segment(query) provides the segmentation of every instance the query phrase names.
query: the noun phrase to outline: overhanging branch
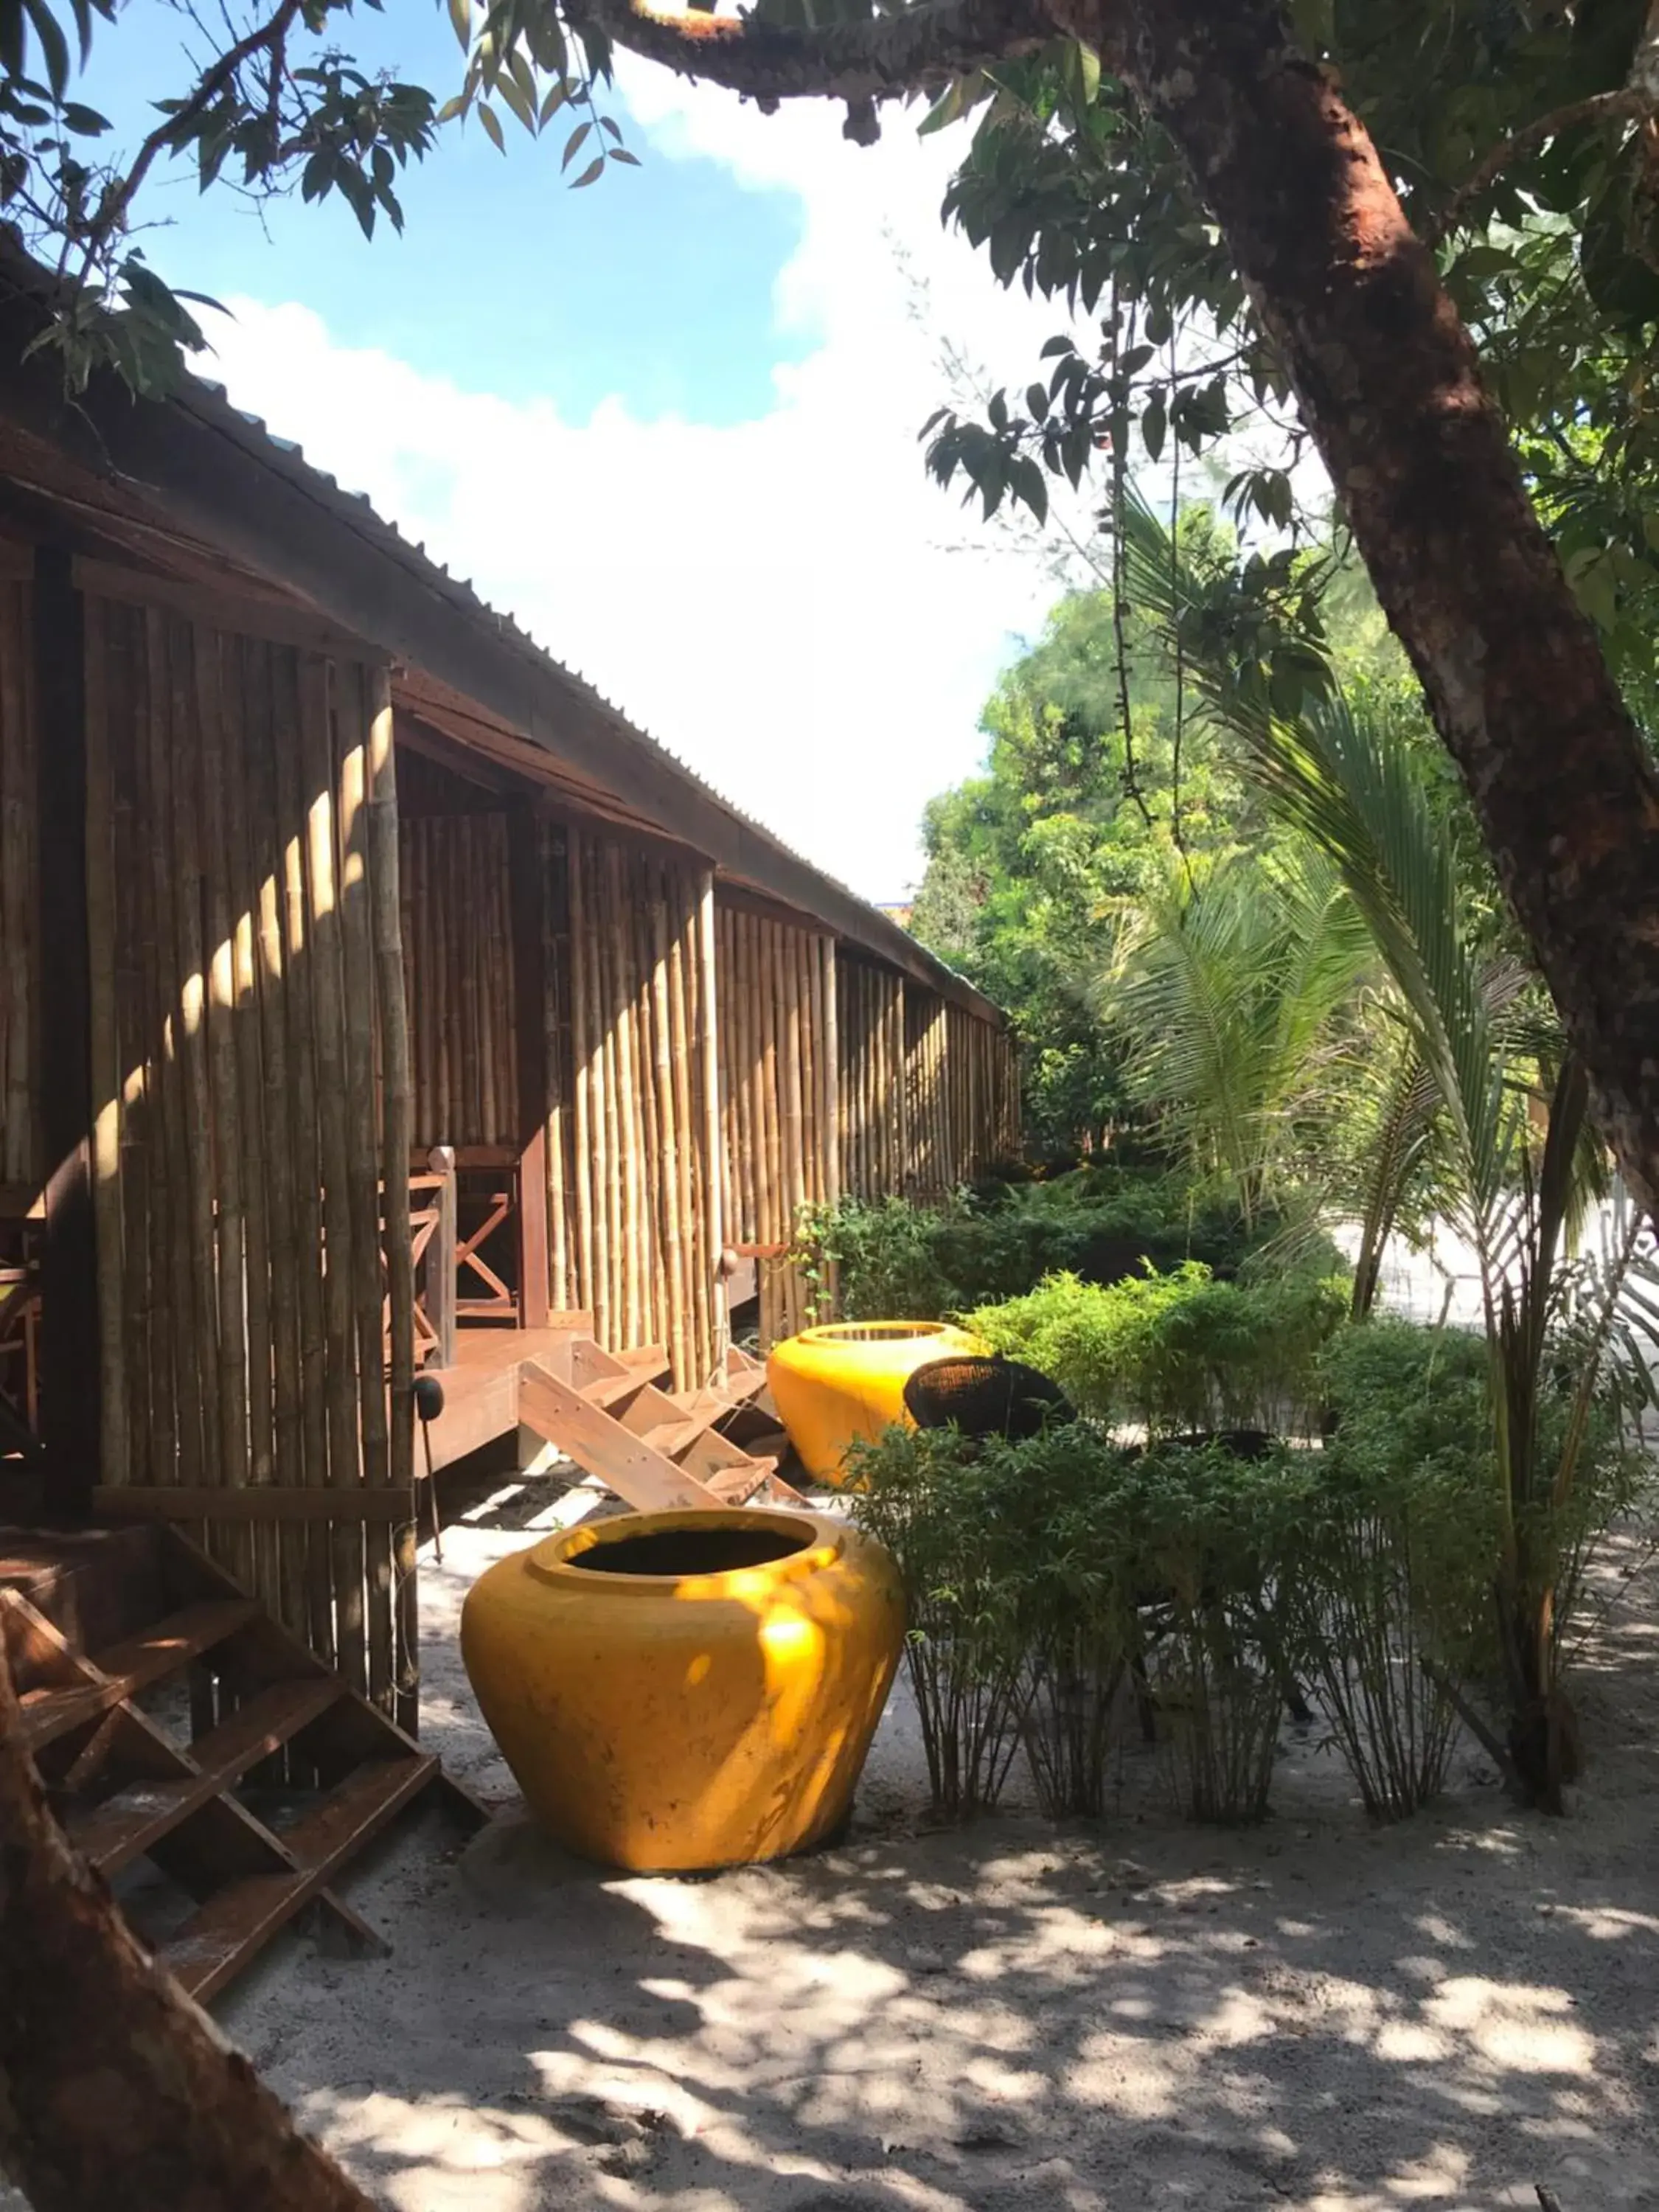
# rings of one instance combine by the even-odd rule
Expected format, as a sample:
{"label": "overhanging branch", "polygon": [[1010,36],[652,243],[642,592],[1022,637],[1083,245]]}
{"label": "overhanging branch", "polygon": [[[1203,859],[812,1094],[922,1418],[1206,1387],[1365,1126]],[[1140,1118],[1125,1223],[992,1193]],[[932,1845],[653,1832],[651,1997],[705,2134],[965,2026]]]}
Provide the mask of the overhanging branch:
{"label": "overhanging branch", "polygon": [[1059,33],[1062,25],[1041,0],[933,0],[888,15],[808,28],[744,16],[664,13],[634,0],[573,0],[571,17],[607,34],[614,43],[645,58],[770,105],[786,99],[812,96],[846,100],[855,118],[876,101],[937,86],[967,70],[1036,51]]}

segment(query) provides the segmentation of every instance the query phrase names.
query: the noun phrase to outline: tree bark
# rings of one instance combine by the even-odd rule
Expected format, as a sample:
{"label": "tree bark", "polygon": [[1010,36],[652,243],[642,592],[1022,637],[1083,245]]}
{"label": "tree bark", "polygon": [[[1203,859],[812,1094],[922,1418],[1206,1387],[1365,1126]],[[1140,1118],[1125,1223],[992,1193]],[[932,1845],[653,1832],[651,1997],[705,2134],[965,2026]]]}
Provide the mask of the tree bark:
{"label": "tree bark", "polygon": [[[1285,362],[1388,617],[1412,659],[1440,733],[1461,768],[1500,877],[1592,1079],[1598,1118],[1629,1182],[1650,1215],[1659,1203],[1659,779],[1527,496],[1501,416],[1480,379],[1474,343],[1439,282],[1431,255],[1411,231],[1368,133],[1322,72],[1295,51],[1277,7],[1257,0],[1129,0],[1124,72],[1182,148]],[[1082,0],[1074,27],[1085,37],[1094,7],[1116,40],[1124,29],[1121,0]]]}
{"label": "tree bark", "polygon": [[294,2126],[285,2108],[130,1935],[101,1881],[74,1854],[52,1816],[22,1743],[16,1699],[0,1640],[0,2167],[23,2191],[36,2212],[374,2212],[370,2199]]}

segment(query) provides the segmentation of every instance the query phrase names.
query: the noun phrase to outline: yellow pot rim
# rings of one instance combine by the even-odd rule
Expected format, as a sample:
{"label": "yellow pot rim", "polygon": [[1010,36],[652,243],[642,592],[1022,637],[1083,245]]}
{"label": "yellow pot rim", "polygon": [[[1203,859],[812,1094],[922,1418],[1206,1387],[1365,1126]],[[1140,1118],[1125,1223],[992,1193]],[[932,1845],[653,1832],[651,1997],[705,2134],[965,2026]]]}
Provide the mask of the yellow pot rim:
{"label": "yellow pot rim", "polygon": [[[620,1515],[561,1532],[544,1539],[529,1552],[525,1565],[539,1579],[568,1586],[578,1583],[601,1588],[609,1595],[633,1594],[657,1597],[676,1591],[695,1597],[741,1596],[753,1590],[757,1577],[770,1585],[799,1580],[833,1564],[843,1549],[842,1532],[831,1523],[808,1515],[732,1508],[720,1510],[695,1508],[645,1515]],[[777,1559],[705,1574],[650,1574],[619,1572],[574,1564],[581,1555],[628,1538],[670,1533],[681,1528],[775,1531],[781,1526],[801,1532],[800,1547]]]}
{"label": "yellow pot rim", "polygon": [[875,1321],[857,1322],[817,1325],[799,1333],[793,1342],[837,1346],[864,1343],[917,1341],[937,1337],[963,1338],[967,1334],[951,1323],[942,1322]]}

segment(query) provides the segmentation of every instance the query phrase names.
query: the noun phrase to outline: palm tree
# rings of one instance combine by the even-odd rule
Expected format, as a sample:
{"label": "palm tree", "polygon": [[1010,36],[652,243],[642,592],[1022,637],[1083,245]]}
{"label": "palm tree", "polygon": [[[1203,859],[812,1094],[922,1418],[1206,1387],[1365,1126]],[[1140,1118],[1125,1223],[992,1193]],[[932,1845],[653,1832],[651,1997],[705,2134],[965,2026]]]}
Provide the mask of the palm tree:
{"label": "palm tree", "polygon": [[[1646,1365],[1633,1333],[1651,1327],[1652,1310],[1636,1263],[1639,1220],[1595,1280],[1568,1264],[1570,1231],[1588,1195],[1606,1178],[1606,1155],[1591,1129],[1585,1073],[1516,962],[1497,954],[1473,923],[1455,828],[1430,793],[1401,704],[1350,703],[1329,684],[1287,720],[1257,688],[1243,688],[1184,626],[1189,602],[1178,549],[1151,509],[1134,502],[1124,514],[1129,581],[1137,602],[1182,642],[1188,675],[1215,722],[1233,734],[1248,769],[1281,821],[1300,832],[1339,877],[1389,975],[1402,1038],[1376,1158],[1356,1298],[1362,1313],[1370,1304],[1382,1240],[1431,1144],[1443,1151],[1454,1212],[1477,1257],[1486,1325],[1498,1538],[1492,1578],[1502,1712],[1496,1727],[1459,1695],[1461,1707],[1522,1794],[1542,1809],[1557,1812],[1577,1766],[1575,1719],[1561,1681],[1562,1638],[1583,1559],[1577,1492],[1598,1395],[1614,1367],[1645,1388]],[[1576,1339],[1567,1389],[1552,1370],[1552,1346],[1569,1319]]]}
{"label": "palm tree", "polygon": [[1091,994],[1098,1012],[1125,1040],[1129,1083],[1202,1180],[1221,1181],[1251,1222],[1289,1181],[1298,1142],[1310,1118],[1327,1109],[1341,1049],[1335,1023],[1374,956],[1364,924],[1334,865],[1316,848],[1304,843],[1261,861],[1242,854],[1193,858],[1126,907],[1110,964]]}

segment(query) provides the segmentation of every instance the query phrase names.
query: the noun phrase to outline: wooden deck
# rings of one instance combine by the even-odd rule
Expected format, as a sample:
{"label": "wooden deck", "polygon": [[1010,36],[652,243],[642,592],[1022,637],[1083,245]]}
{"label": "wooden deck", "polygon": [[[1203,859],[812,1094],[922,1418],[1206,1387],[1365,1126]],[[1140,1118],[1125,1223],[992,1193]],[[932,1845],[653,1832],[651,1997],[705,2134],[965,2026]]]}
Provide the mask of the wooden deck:
{"label": "wooden deck", "polygon": [[[433,1468],[439,1471],[520,1428],[519,1395],[522,1363],[532,1359],[546,1363],[557,1372],[567,1367],[574,1342],[592,1337],[592,1314],[578,1311],[553,1314],[545,1328],[462,1327],[456,1334],[456,1364],[447,1368],[427,1370],[442,1382],[445,1409],[429,1427]],[[659,1347],[623,1355],[622,1361],[640,1381],[653,1381],[665,1370],[666,1360]]]}
{"label": "wooden deck", "polygon": [[[574,1462],[638,1510],[681,1510],[749,1502],[799,1503],[796,1493],[777,1478],[781,1439],[772,1416],[760,1415],[766,1372],[757,1360],[728,1348],[718,1373],[696,1389],[672,1395],[665,1387],[672,1359],[660,1345],[611,1353],[595,1343],[586,1313],[562,1312],[539,1328],[475,1328],[457,1333],[455,1364],[434,1372],[444,1388],[444,1409],[430,1424],[428,1438],[434,1474],[503,1438],[525,1429]],[[745,1427],[752,1451],[732,1432],[732,1424]]]}

